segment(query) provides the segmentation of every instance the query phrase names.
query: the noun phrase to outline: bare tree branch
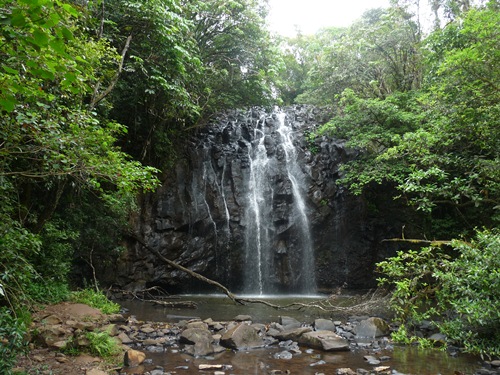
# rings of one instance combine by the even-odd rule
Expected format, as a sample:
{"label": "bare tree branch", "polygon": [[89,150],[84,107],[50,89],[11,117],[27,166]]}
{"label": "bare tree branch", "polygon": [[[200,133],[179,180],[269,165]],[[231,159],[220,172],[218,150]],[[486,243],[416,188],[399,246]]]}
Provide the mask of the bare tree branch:
{"label": "bare tree branch", "polygon": [[243,304],[243,300],[239,299],[224,286],[218,282],[208,278],[181,265],[165,257],[156,250],[146,244],[144,240],[135,235],[129,233],[128,236],[134,239],[146,249],[157,257],[162,261],[172,267],[184,272],[197,279],[210,285],[217,287],[233,301],[238,303]]}
{"label": "bare tree branch", "polygon": [[97,93],[98,87],[97,85],[93,98],[89,106],[91,110],[92,109],[111,92],[116,84],[123,69],[123,66],[126,54],[129,48],[132,39],[132,35],[129,35],[127,39],[124,47],[121,54],[121,59],[116,73],[108,87],[100,94]]}

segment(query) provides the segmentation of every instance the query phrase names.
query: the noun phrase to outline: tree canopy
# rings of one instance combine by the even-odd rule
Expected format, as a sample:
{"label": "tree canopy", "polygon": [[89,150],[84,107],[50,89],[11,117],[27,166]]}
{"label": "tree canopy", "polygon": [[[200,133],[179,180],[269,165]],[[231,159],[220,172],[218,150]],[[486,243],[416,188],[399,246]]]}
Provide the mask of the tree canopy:
{"label": "tree canopy", "polygon": [[[0,5],[0,284],[0,308],[0,321],[19,329],[11,313],[31,301],[61,298],[72,276],[76,285],[88,282],[94,270],[93,257],[99,255],[102,270],[120,254],[120,238],[141,194],[158,188],[162,174],[174,165],[185,139],[217,112],[228,108],[261,105],[305,103],[328,107],[334,116],[318,133],[327,132],[345,140],[349,146],[360,150],[360,158],[343,165],[343,182],[353,193],[367,195],[379,186],[388,187],[400,201],[413,210],[411,230],[424,238],[454,239],[455,256],[450,260],[436,250],[404,254],[381,266],[392,281],[421,286],[420,281],[399,273],[399,264],[437,267],[432,280],[444,283],[437,296],[461,313],[460,319],[442,327],[450,332],[470,317],[472,326],[484,329],[498,326],[498,316],[481,304],[467,311],[468,300],[454,294],[449,285],[459,285],[464,296],[474,293],[488,299],[497,298],[496,289],[478,286],[477,276],[463,271],[484,262],[497,274],[498,238],[500,178],[500,11],[499,1],[429,0],[434,16],[432,29],[426,33],[418,16],[419,0],[392,0],[390,9],[372,9],[350,27],[325,29],[314,35],[299,35],[292,39],[274,37],[266,28],[266,1],[254,0],[89,0],[5,0]],[[475,347],[481,347],[481,337],[470,335]],[[477,248],[486,250],[476,262]],[[458,272],[460,280],[452,278],[450,272]],[[483,308],[485,316],[475,314]]]}
{"label": "tree canopy", "polygon": [[[499,192],[499,119],[498,112],[499,56],[497,52],[500,40],[497,28],[499,17],[496,7],[491,5],[471,8],[453,22],[422,39],[419,29],[408,14],[400,9],[368,12],[362,20],[345,31],[331,44],[324,45],[318,64],[310,70],[308,79],[303,82],[308,87],[296,100],[334,106],[337,115],[320,130],[348,140],[350,146],[364,150],[361,157],[345,166],[345,182],[358,195],[375,184],[390,183],[397,191],[397,196],[419,211],[437,219],[454,217],[446,230],[454,229],[447,235],[471,234],[476,226],[492,227],[498,224]],[[422,229],[421,235],[432,237],[442,235],[432,227]]]}
{"label": "tree canopy", "polygon": [[[428,345],[415,334],[419,321],[433,320],[451,343],[465,346],[468,351],[486,354],[498,354],[498,307],[492,302],[498,300],[498,275],[500,203],[500,59],[499,6],[497,1],[429,1],[435,16],[432,32],[425,34],[418,16],[419,0],[397,0],[389,10],[373,10],[366,13],[360,21],[343,30],[325,30],[315,35],[307,45],[299,39],[289,41],[296,56],[314,56],[305,74],[288,62],[299,81],[293,81],[297,102],[327,106],[333,109],[334,116],[316,134],[327,133],[346,140],[347,145],[360,151],[360,157],[343,165],[343,183],[355,194],[362,195],[369,201],[382,190],[401,202],[401,214],[405,219],[405,232],[423,240],[432,246],[402,251],[378,264],[381,284],[393,288],[391,305],[401,325],[394,338],[407,342],[416,340]],[[405,243],[404,232],[398,242]],[[408,240],[414,247],[418,240]],[[287,96],[291,90],[284,86]]]}

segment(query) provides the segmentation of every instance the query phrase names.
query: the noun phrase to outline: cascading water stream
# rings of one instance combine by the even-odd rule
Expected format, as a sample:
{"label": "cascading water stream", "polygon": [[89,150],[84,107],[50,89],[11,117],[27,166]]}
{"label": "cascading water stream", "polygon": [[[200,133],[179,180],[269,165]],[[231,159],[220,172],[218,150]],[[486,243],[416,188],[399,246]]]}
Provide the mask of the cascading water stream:
{"label": "cascading water stream", "polygon": [[[345,284],[351,287],[369,287],[373,285],[372,272],[374,260],[388,256],[392,248],[378,245],[380,239],[392,234],[392,223],[368,213],[366,202],[345,192],[338,180],[342,175],[339,165],[360,157],[359,151],[348,148],[344,141],[324,135],[313,144],[306,139],[306,134],[321,125],[331,114],[310,106],[294,106],[282,109],[286,115],[260,107],[230,110],[210,119],[186,144],[178,163],[166,173],[162,187],[153,195],[145,197],[141,210],[134,223],[149,245],[174,261],[221,283],[237,294],[289,295],[294,294],[311,295],[320,290],[329,290]],[[204,292],[208,287],[190,279],[188,275],[160,264],[154,256],[143,254],[130,245],[128,256],[117,269],[116,280],[123,286],[135,288],[147,283],[164,286],[173,292]],[[384,207],[383,216],[392,215],[399,206]],[[127,272],[131,269],[142,271]]]}
{"label": "cascading water stream", "polygon": [[269,246],[269,238],[265,224],[266,217],[265,212],[266,198],[265,194],[268,189],[266,178],[266,173],[269,161],[264,144],[264,135],[262,131],[258,129],[259,121],[254,131],[254,140],[257,144],[254,150],[251,143],[247,143],[249,154],[249,167],[250,171],[247,202],[248,202],[247,215],[246,256],[246,282],[245,289],[254,293],[263,294],[264,290],[265,277],[268,273],[266,263],[267,250]]}
{"label": "cascading water stream", "polygon": [[293,143],[292,136],[292,128],[286,124],[286,113],[278,113],[279,125],[278,131],[281,136],[283,150],[285,154],[287,175],[291,182],[293,195],[295,204],[294,207],[298,221],[297,230],[301,233],[302,263],[302,279],[301,292],[310,292],[314,291],[316,287],[314,267],[314,257],[309,220],[307,216],[306,207],[302,192],[301,192],[297,178],[302,173],[297,162],[296,148]]}
{"label": "cascading water stream", "polygon": [[[283,278],[287,278],[294,289],[287,292],[302,293],[315,293],[315,283],[313,249],[305,203],[300,186],[302,172],[297,162],[297,153],[294,147],[292,129],[285,123],[285,114],[273,115],[274,120],[267,125],[265,118],[258,120],[253,132],[253,142],[247,142],[249,162],[248,188],[246,202],[247,206],[245,218],[246,228],[245,249],[245,292],[252,294],[267,294],[281,292],[278,286],[284,284]],[[276,191],[276,184],[291,187],[283,189],[285,193]],[[286,211],[287,219],[277,216],[284,215],[282,211]],[[275,146],[276,153],[272,149],[270,144]],[[287,229],[280,230],[279,225]],[[290,254],[294,251],[300,254]],[[280,211],[279,215],[274,211]]]}

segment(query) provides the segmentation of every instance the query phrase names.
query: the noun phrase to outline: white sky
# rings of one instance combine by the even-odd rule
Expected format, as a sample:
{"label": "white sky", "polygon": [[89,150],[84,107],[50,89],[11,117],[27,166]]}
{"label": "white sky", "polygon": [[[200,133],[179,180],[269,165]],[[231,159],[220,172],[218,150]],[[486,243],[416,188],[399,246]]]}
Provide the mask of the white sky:
{"label": "white sky", "polygon": [[296,25],[300,29],[303,34],[313,34],[321,28],[329,26],[335,26],[339,27],[348,26],[355,20],[361,17],[364,12],[369,9],[381,7],[389,7],[389,0],[268,0],[270,7],[270,12],[268,20],[271,31],[275,32],[284,36],[292,37],[296,35]]}

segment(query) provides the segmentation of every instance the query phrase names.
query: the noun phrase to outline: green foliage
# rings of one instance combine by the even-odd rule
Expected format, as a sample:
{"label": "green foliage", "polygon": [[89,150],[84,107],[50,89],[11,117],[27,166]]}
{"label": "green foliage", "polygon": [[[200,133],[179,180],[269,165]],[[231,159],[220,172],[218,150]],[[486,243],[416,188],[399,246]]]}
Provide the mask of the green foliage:
{"label": "green foliage", "polygon": [[118,313],[120,309],[120,305],[111,301],[100,291],[96,291],[93,289],[88,288],[82,290],[76,291],[71,293],[70,299],[75,302],[79,303],[83,303],[98,309],[105,314],[109,314]]}
{"label": "green foliage", "polygon": [[[125,149],[137,159],[162,168],[169,168],[180,152],[179,143],[190,133],[186,131],[220,110],[235,107],[268,104],[272,101],[271,84],[277,72],[277,49],[272,47],[268,32],[264,29],[264,10],[259,1],[251,0],[224,1],[218,0],[185,2],[178,0],[150,0],[146,1],[107,1],[104,7],[105,22],[101,32],[118,50],[122,49],[126,39],[131,35],[130,52],[125,58],[120,79],[110,99],[113,108],[107,109],[104,102],[98,109],[128,127],[128,134],[123,137]],[[101,17],[101,7],[94,9],[97,18]],[[94,22],[94,28],[100,28],[101,23]]]}
{"label": "green foliage", "polygon": [[308,150],[313,154],[314,154],[318,153],[319,149],[319,147],[316,142],[317,136],[317,134],[313,132],[309,131],[305,131],[304,134]]}
{"label": "green foliage", "polygon": [[337,114],[322,130],[347,139],[349,146],[363,150],[362,157],[344,166],[345,176],[344,182],[353,192],[360,194],[376,184],[388,184],[400,192],[397,196],[435,222],[444,219],[453,230],[448,236],[472,231],[474,226],[493,227],[500,218],[498,210],[500,193],[499,144],[500,135],[499,77],[500,55],[496,52],[500,46],[500,36],[497,30],[500,17],[498,12],[486,8],[467,11],[463,19],[431,34],[423,43],[425,49],[415,44],[424,56],[421,74],[424,84],[419,91],[406,92],[402,89],[377,98],[371,98],[360,88],[345,89],[339,99]]}
{"label": "green foliage", "polygon": [[[335,104],[338,96],[346,89],[350,89],[363,98],[384,98],[396,92],[405,92],[419,88],[421,80],[420,69],[420,55],[416,47],[420,40],[420,34],[417,26],[408,15],[399,8],[393,8],[386,10],[376,8],[366,12],[361,19],[346,30],[332,29],[324,30],[316,36],[317,42],[305,49],[312,52],[314,62],[309,71],[308,78],[304,86],[305,92],[298,96],[296,100],[301,103],[328,105]],[[317,48],[318,41],[323,47]]]}
{"label": "green foliage", "polygon": [[253,0],[236,0],[228,2],[223,0],[196,1],[187,16],[194,23],[194,38],[199,49],[200,59],[203,65],[203,83],[199,82],[199,87],[204,89],[199,98],[205,112],[212,113],[222,109],[253,105],[269,104],[271,100],[271,83],[276,75],[280,62],[278,51],[272,46],[269,34],[265,28],[265,9],[259,1]]}
{"label": "green foliage", "polygon": [[33,266],[28,260],[29,256],[39,253],[41,249],[41,243],[38,237],[24,228],[17,222],[4,213],[0,219],[0,283],[2,291],[0,294],[0,300],[2,304],[7,304],[11,306],[17,306],[29,301],[29,296],[27,292],[28,287],[33,283],[36,277],[36,272]]}
{"label": "green foliage", "polygon": [[120,353],[120,348],[118,344],[113,337],[112,337],[106,332],[87,332],[86,337],[90,343],[89,350],[91,354],[99,356],[104,358],[113,356]]}
{"label": "green foliage", "polygon": [[43,304],[55,304],[67,300],[70,295],[70,291],[66,279],[62,281],[56,281],[49,278],[47,279],[39,277],[37,280],[29,284],[26,288],[26,292],[30,299],[36,303]]}
{"label": "green foliage", "polygon": [[[79,22],[80,10],[63,1],[11,1],[8,6],[0,9],[1,28],[0,35],[0,134],[0,188],[3,199],[0,208],[2,238],[0,244],[0,272],[6,303],[12,306],[38,299],[43,293],[43,288],[58,289],[60,284],[66,282],[78,233],[66,223],[70,220],[55,218],[61,202],[81,191],[89,191],[105,200],[113,197],[112,203],[116,202],[118,197],[128,196],[143,190],[153,190],[158,184],[155,169],[143,166],[120,150],[116,143],[118,138],[126,133],[125,127],[98,115],[93,109],[93,97],[102,93],[101,87],[112,83],[120,57],[107,41],[87,35]],[[58,300],[63,293],[60,289],[54,298]]]}
{"label": "green foliage", "polygon": [[448,305],[452,313],[449,319],[440,325],[441,331],[454,340],[465,344],[465,348],[469,351],[498,355],[500,355],[500,231],[481,231],[471,243],[456,240],[452,243],[459,256],[455,259],[445,262],[445,269],[435,270],[435,277],[442,286],[441,300]]}
{"label": "green foliage", "polygon": [[450,257],[442,247],[427,247],[417,250],[399,251],[396,256],[388,259],[377,264],[378,271],[385,276],[378,279],[379,284],[392,286],[394,290],[391,297],[391,307],[399,321],[403,324],[409,321],[421,321],[434,318],[437,313],[434,304],[434,298],[436,291],[436,281],[434,273],[442,267],[445,267],[443,261]]}
{"label": "green foliage", "polygon": [[3,374],[11,374],[11,370],[16,360],[18,353],[28,350],[26,337],[27,327],[27,321],[15,316],[11,310],[5,307],[0,307],[0,372]]}
{"label": "green foliage", "polygon": [[391,337],[395,342],[407,345],[411,344],[414,340],[414,336],[409,335],[409,334],[406,328],[405,324],[400,324],[397,330],[391,333]]}
{"label": "green foliage", "polygon": [[399,252],[398,255],[378,264],[379,270],[385,276],[379,279],[380,285],[390,285],[394,290],[391,300],[391,306],[397,317],[402,323],[400,330],[393,337],[401,342],[410,342],[415,339],[414,334],[407,329],[408,324],[415,326],[424,320],[435,320],[437,326],[447,337],[449,342],[461,345],[469,352],[491,355],[500,355],[500,338],[498,334],[500,327],[500,231],[480,231],[471,243],[457,240],[452,242],[453,252],[447,252],[441,247],[430,247],[415,251]]}

